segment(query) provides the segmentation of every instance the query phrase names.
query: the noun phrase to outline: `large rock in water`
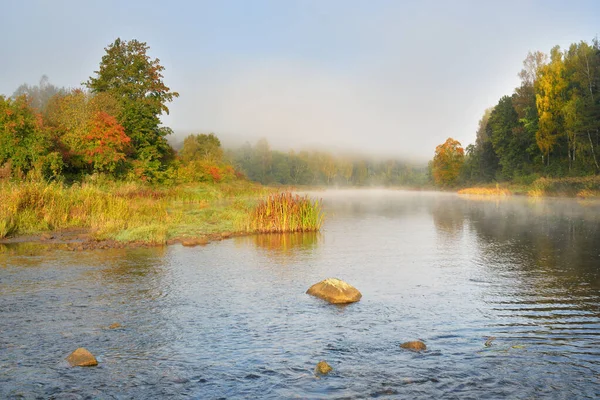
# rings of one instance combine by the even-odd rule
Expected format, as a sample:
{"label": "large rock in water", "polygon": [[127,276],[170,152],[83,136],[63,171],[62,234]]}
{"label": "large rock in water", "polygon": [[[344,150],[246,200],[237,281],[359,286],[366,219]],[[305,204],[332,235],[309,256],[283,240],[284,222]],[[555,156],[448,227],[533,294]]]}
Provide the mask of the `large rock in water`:
{"label": "large rock in water", "polygon": [[87,349],[83,348],[78,348],[66,358],[71,366],[79,366],[83,367],[88,366],[95,366],[99,364],[96,359]]}
{"label": "large rock in water", "polygon": [[419,352],[427,349],[426,344],[420,341],[410,341],[401,344],[400,347],[406,349],[413,351]]}
{"label": "large rock in water", "polygon": [[329,278],[315,284],[308,289],[306,293],[320,298],[334,304],[341,304],[357,302],[361,299],[362,295],[355,287],[343,281],[336,278]]}

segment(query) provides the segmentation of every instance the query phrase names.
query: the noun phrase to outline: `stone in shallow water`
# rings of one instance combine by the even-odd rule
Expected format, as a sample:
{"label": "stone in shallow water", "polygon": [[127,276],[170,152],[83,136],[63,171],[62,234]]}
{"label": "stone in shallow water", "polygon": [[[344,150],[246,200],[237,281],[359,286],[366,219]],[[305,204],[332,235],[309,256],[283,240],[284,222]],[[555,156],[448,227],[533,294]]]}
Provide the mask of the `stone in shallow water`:
{"label": "stone in shallow water", "polygon": [[326,361],[322,360],[317,365],[315,369],[315,372],[318,374],[325,375],[332,371],[333,369]]}
{"label": "stone in shallow water", "polygon": [[109,329],[117,329],[122,327],[123,326],[119,323],[114,323],[109,326]]}
{"label": "stone in shallow water", "polygon": [[362,295],[355,287],[343,281],[336,278],[329,278],[311,286],[306,293],[320,298],[334,304],[341,304],[357,302],[361,299]]}
{"label": "stone in shallow water", "polygon": [[89,366],[97,366],[98,364],[96,359],[87,349],[83,348],[78,348],[66,358],[71,366],[82,366],[80,367]]}
{"label": "stone in shallow water", "polygon": [[426,346],[423,342],[419,341],[411,341],[400,344],[400,347],[406,349],[413,351],[419,352],[420,351],[426,350]]}

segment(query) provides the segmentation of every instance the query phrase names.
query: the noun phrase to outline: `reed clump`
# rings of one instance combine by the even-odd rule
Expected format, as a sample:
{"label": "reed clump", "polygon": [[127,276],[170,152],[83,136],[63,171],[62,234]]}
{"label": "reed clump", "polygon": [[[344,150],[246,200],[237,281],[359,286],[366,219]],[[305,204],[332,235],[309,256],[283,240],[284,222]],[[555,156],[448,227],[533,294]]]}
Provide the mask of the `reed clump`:
{"label": "reed clump", "polygon": [[318,231],[323,223],[323,215],[321,203],[318,199],[313,201],[307,196],[302,196],[288,192],[283,192],[269,195],[265,200],[261,201],[251,213],[246,228],[247,232],[266,233],[301,232]]}

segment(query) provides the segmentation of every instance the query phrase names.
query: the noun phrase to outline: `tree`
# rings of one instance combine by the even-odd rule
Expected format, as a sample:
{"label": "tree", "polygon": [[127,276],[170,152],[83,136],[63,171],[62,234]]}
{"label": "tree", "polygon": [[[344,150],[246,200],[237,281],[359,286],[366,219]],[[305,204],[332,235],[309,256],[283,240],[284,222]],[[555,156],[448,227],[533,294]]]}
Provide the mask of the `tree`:
{"label": "tree", "polygon": [[443,186],[450,186],[457,182],[461,168],[464,162],[464,150],[459,142],[451,138],[448,138],[445,143],[437,146],[434,158],[433,159],[432,172],[435,184]]}
{"label": "tree", "polygon": [[167,104],[180,95],[164,85],[162,72],[165,68],[160,65],[160,59],[151,59],[147,54],[149,47],[146,43],[135,40],[127,41],[118,38],[107,47],[95,77],[90,77],[88,81],[84,83],[93,93],[109,93],[121,102],[121,113],[116,117],[131,139],[134,151],[133,157],[139,160],[139,166],[146,169],[151,175],[161,165],[172,152],[164,136],[171,133],[171,129],[160,126],[160,115],[170,113]]}
{"label": "tree", "polygon": [[18,176],[33,171],[36,178],[47,178],[59,176],[63,165],[61,156],[53,150],[53,144],[44,128],[41,115],[30,106],[27,96],[23,95],[13,100],[0,96],[0,167],[6,164],[10,165],[11,173]]}
{"label": "tree", "polygon": [[130,139],[125,133],[124,129],[117,121],[115,117],[103,111],[100,111],[95,113],[89,121],[89,129],[88,133],[84,138],[82,153],[85,162],[92,166],[93,170],[99,172],[107,172],[114,173],[120,162],[124,161],[129,147]]}
{"label": "tree", "polygon": [[204,134],[190,135],[184,140],[183,147],[180,153],[182,161],[187,162],[194,160],[198,160],[207,161],[214,164],[221,164],[223,157],[223,152],[220,140],[212,133],[210,134]]}
{"label": "tree", "polygon": [[38,85],[30,86],[26,84],[20,85],[12,95],[12,99],[16,99],[22,95],[26,95],[31,107],[39,112],[44,113],[50,100],[53,96],[65,93],[65,89],[56,87],[49,82],[49,78],[43,74]]}
{"label": "tree", "polygon": [[565,68],[562,53],[559,46],[555,46],[551,51],[551,63],[540,66],[539,73],[539,77],[536,83],[536,103],[539,116],[539,127],[536,136],[536,140],[539,147],[546,158],[547,165],[550,165],[550,154],[555,146],[559,138],[564,132],[562,115],[561,111],[565,104],[566,96],[567,83],[565,79]]}

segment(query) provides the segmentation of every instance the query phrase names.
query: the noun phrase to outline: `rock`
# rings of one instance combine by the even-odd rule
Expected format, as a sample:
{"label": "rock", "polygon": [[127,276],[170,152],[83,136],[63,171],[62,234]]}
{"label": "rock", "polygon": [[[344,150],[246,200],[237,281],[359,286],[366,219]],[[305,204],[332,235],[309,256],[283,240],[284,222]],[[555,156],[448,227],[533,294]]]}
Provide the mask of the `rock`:
{"label": "rock", "polygon": [[230,232],[225,232],[221,233],[221,238],[226,239],[231,237],[232,235],[232,233]]}
{"label": "rock", "polygon": [[426,350],[426,346],[423,342],[419,341],[411,341],[400,344],[400,347],[406,349],[413,351],[419,352],[420,351]]}
{"label": "rock", "polygon": [[345,282],[336,278],[329,278],[325,280],[315,284],[308,289],[306,293],[320,298],[334,304],[341,304],[357,302],[361,299],[362,295],[356,288]]}
{"label": "rock", "polygon": [[484,346],[488,347],[492,346],[493,342],[496,338],[497,337],[492,336],[490,337],[485,341]]}
{"label": "rock", "polygon": [[41,233],[40,239],[44,241],[49,240],[51,240],[55,238],[55,236],[49,233],[43,233],[42,235]]}
{"label": "rock", "polygon": [[66,358],[71,366],[79,366],[83,367],[88,366],[97,366],[98,364],[96,359],[87,349],[83,348],[78,348]]}
{"label": "rock", "polygon": [[332,371],[333,369],[326,361],[322,360],[317,365],[315,369],[315,373],[318,374],[325,375]]}
{"label": "rock", "polygon": [[181,242],[183,246],[189,247],[193,247],[199,245],[204,245],[208,244],[208,240],[205,238],[188,238],[190,239],[185,239]]}
{"label": "rock", "polygon": [[119,323],[114,323],[109,326],[109,329],[117,329],[122,327],[123,326]]}

